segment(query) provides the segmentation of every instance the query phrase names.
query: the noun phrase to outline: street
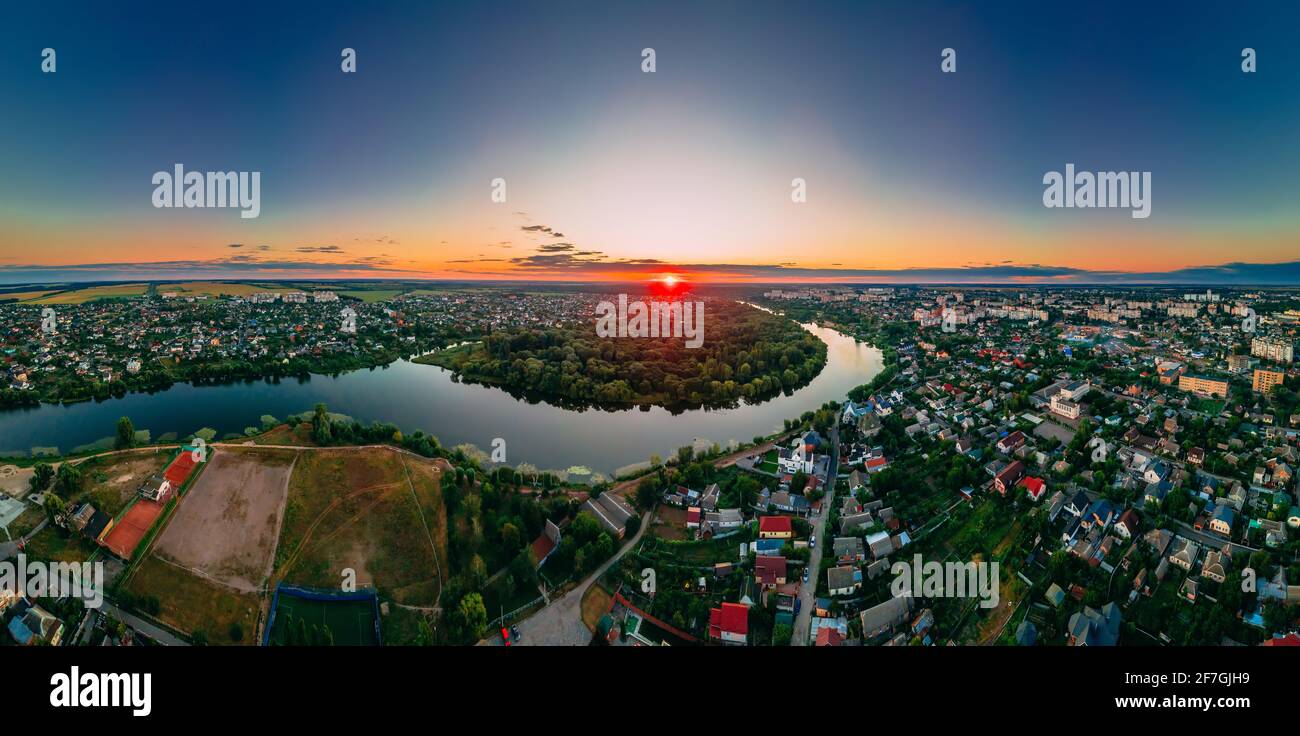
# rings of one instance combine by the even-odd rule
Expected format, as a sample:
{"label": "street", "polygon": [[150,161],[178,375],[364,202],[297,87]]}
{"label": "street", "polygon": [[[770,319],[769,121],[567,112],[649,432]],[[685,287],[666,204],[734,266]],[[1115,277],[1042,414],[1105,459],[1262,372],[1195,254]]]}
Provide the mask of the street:
{"label": "street", "polygon": [[589,644],[592,634],[583,623],[581,617],[581,601],[586,590],[607,570],[621,559],[627,552],[635,547],[650,524],[651,513],[643,513],[641,527],[631,540],[623,544],[619,551],[565,595],[552,601],[534,615],[516,624],[520,634],[518,646],[579,646]]}
{"label": "street", "polygon": [[814,607],[822,555],[831,541],[826,535],[826,523],[834,501],[839,449],[839,429],[836,425],[831,433],[832,451],[826,486],[828,490],[822,500],[818,514],[812,519],[813,533],[817,540],[817,545],[811,551],[808,567],[810,575],[808,582],[801,585],[799,596],[800,602],[800,610],[795,620],[791,645],[798,646],[808,645],[812,614]]}

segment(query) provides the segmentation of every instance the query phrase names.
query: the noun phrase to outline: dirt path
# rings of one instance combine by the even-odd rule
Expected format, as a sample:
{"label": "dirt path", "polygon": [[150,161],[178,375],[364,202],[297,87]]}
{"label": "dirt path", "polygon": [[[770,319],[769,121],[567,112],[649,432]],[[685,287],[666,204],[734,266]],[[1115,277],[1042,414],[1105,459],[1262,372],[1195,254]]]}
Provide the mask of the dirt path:
{"label": "dirt path", "polygon": [[[443,576],[437,551],[436,543],[432,536],[430,529],[418,496],[415,491],[405,459],[403,458],[402,463],[408,489],[418,512],[435,561],[438,583],[437,592],[433,600],[439,601],[441,596],[443,584]],[[441,610],[436,605],[433,610]]]}

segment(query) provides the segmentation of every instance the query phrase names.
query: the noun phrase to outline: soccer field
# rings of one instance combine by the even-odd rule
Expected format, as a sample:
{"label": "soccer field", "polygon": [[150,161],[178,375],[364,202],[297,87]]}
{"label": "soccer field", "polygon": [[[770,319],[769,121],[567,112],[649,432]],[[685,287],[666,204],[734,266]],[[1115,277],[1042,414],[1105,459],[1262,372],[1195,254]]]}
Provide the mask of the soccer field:
{"label": "soccer field", "polygon": [[272,626],[268,639],[269,645],[318,645],[322,643],[317,637],[322,637],[327,629],[332,635],[333,644],[337,646],[377,646],[379,642],[377,627],[376,601],[373,594],[354,598],[334,598],[301,595],[282,588],[278,593]]}

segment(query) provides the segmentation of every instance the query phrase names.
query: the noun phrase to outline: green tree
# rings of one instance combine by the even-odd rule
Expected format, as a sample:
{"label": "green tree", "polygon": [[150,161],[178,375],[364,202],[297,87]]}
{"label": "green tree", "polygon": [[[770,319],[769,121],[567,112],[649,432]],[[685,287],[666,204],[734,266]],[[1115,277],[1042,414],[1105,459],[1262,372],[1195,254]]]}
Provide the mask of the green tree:
{"label": "green tree", "polygon": [[34,474],[29,480],[29,485],[32,492],[38,492],[43,491],[49,487],[55,476],[54,467],[46,463],[41,462],[34,466]]}
{"label": "green tree", "polygon": [[58,492],[70,499],[77,495],[82,490],[83,478],[80,469],[68,462],[64,462],[59,467],[55,483],[55,487]]}
{"label": "green tree", "polygon": [[132,422],[129,417],[123,416],[118,421],[116,427],[116,436],[114,445],[116,449],[129,449],[135,444],[135,430]]}
{"label": "green tree", "polygon": [[44,497],[43,502],[43,507],[46,512],[48,518],[51,522],[55,522],[55,517],[63,513],[65,509],[66,505],[63,499],[53,492],[47,492]]}
{"label": "green tree", "polygon": [[328,414],[326,404],[322,403],[318,403],[315,407],[312,421],[313,433],[313,440],[320,445],[329,445],[332,441],[332,422]]}
{"label": "green tree", "polygon": [[459,601],[458,610],[466,631],[474,641],[482,639],[487,630],[487,613],[481,595],[477,593],[468,593]]}

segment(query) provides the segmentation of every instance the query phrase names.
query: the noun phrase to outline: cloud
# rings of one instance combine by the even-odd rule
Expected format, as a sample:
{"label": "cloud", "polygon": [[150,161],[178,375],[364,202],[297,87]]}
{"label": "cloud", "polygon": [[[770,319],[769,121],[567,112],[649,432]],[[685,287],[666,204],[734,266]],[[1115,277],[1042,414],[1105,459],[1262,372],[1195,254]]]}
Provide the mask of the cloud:
{"label": "cloud", "polygon": [[263,260],[250,253],[205,260],[186,260],[126,263],[92,263],[57,265],[26,264],[22,265],[0,265],[0,284],[132,280],[155,280],[237,278],[291,274],[298,275],[345,276],[350,273],[409,277],[418,276],[421,272],[393,268],[387,262],[370,258],[344,263],[324,263],[288,260]]}
{"label": "cloud", "polygon": [[665,266],[672,265],[702,281],[711,279],[787,282],[985,283],[1111,285],[1300,286],[1300,261],[1270,264],[1258,263],[1232,263],[1215,266],[1201,266],[1158,272],[1093,271],[1070,267],[1039,264],[971,264],[955,267],[890,269],[806,268],[787,263],[767,264],[710,263],[704,264],[669,264],[658,259],[628,259],[610,260],[589,251],[538,254],[510,259],[515,271],[532,276],[585,276],[594,279],[653,273]]}
{"label": "cloud", "polygon": [[306,253],[343,253],[342,249],[338,246],[334,245],[326,245],[324,246],[302,246],[295,248],[295,252]]}

